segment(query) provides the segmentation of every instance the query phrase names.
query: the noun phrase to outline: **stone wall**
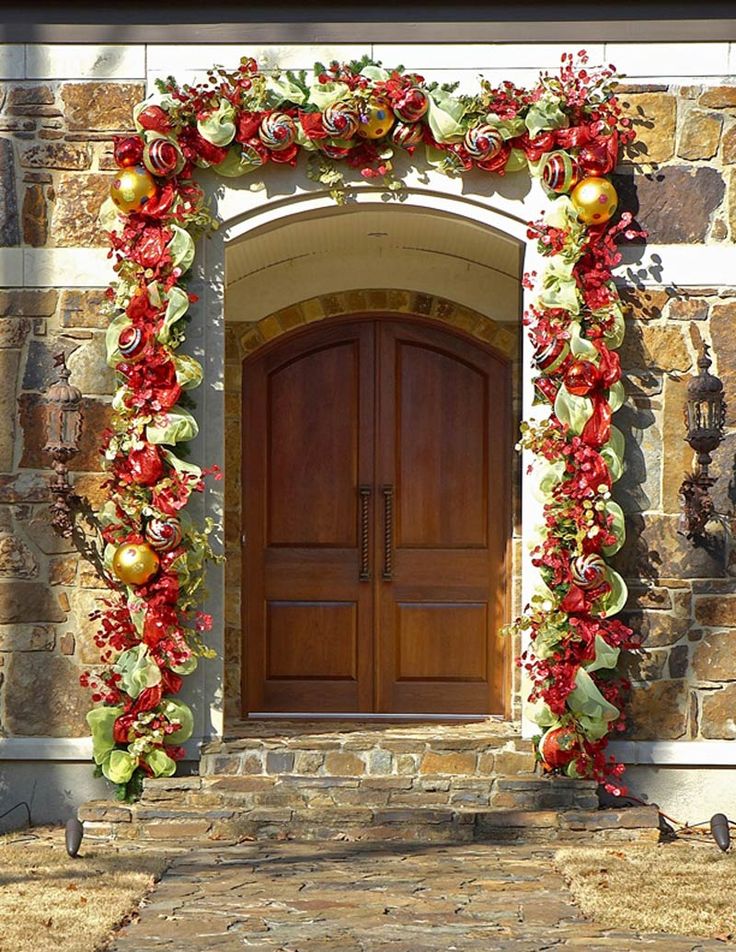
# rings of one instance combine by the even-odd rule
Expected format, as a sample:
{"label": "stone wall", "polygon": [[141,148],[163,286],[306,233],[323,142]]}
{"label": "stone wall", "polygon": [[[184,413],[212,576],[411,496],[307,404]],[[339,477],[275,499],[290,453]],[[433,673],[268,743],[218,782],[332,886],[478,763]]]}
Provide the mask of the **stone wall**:
{"label": "stone wall", "polygon": [[[696,361],[704,341],[712,344],[716,370],[723,378],[729,403],[727,440],[716,456],[713,473],[721,476],[715,490],[718,511],[731,515],[736,499],[734,426],[736,422],[736,277],[728,275],[728,285],[705,280],[702,285],[650,284],[659,264],[655,257],[648,262],[648,284],[636,287],[638,273],[628,272],[635,286],[623,293],[629,307],[627,335],[621,353],[629,399],[615,420],[627,437],[627,473],[614,490],[628,517],[628,542],[615,561],[632,591],[624,618],[645,637],[645,653],[628,666],[636,686],[631,705],[631,737],[641,740],[736,738],[733,712],[736,701],[736,564],[726,532],[715,523],[707,545],[694,546],[678,533],[679,487],[693,457],[684,439],[683,415],[688,377],[697,372]],[[686,245],[696,252],[702,247],[730,246],[736,237],[736,87],[673,87],[649,85],[624,89],[622,97],[637,128],[639,141],[631,146],[616,181],[624,206],[635,210],[637,221],[649,232],[648,245]]]}
{"label": "stone wall", "polygon": [[[95,662],[94,623],[87,618],[97,595],[93,573],[49,530],[40,394],[49,381],[53,354],[64,348],[77,385],[85,392],[86,435],[82,451],[74,463],[79,490],[99,499],[101,478],[96,446],[106,422],[112,380],[104,360],[101,282],[71,280],[67,266],[105,260],[96,214],[109,186],[112,134],[129,129],[132,104],[144,96],[144,85],[127,71],[111,67],[105,79],[16,79],[0,83],[0,411],[5,424],[0,430],[0,730],[4,735],[83,736],[88,697],[77,686],[78,670]],[[646,635],[646,653],[630,668],[637,685],[632,704],[632,736],[643,739],[735,738],[736,691],[736,563],[722,531],[705,547],[694,548],[677,534],[678,487],[691,459],[683,438],[682,411],[686,384],[702,340],[711,341],[730,402],[728,438],[713,467],[721,476],[715,492],[720,510],[729,512],[736,497],[736,333],[736,278],[679,287],[657,284],[657,262],[652,262],[640,288],[628,289],[629,331],[622,353],[630,399],[616,421],[627,434],[629,470],[615,491],[630,517],[629,542],[616,561],[632,586],[627,618]],[[736,87],[650,86],[626,87],[622,93],[642,139],[622,164],[617,184],[625,206],[634,208],[652,243],[722,252],[736,237]]]}
{"label": "stone wall", "polygon": [[[84,393],[85,428],[81,451],[72,463],[78,490],[94,500],[102,499],[98,439],[107,422],[114,377],[105,362],[104,331],[107,321],[100,315],[104,289],[64,288],[64,270],[59,268],[56,287],[7,287],[0,289],[0,477],[0,731],[6,735],[77,737],[88,733],[84,719],[90,696],[77,684],[80,670],[100,660],[94,639],[97,624],[88,617],[100,593],[95,573],[49,527],[47,486],[48,474],[41,394],[53,378],[52,357],[62,349],[67,355],[73,381]],[[130,129],[132,105],[144,95],[144,85],[136,82],[45,82],[0,83],[0,247],[41,249],[92,248],[105,244],[97,222],[99,208],[109,189],[112,134]],[[7,268],[0,268],[0,285],[6,285]],[[33,259],[29,259],[24,271],[33,272]]]}

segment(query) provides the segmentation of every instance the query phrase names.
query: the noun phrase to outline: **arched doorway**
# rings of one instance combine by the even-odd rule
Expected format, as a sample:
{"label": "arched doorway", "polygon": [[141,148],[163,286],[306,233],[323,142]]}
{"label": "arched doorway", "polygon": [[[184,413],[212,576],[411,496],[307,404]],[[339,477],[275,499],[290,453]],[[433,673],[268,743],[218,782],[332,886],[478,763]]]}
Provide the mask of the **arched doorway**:
{"label": "arched doorway", "polygon": [[500,630],[505,618],[510,535],[511,365],[508,357],[456,331],[408,314],[354,314],[308,327],[261,348],[243,363],[242,470],[243,557],[242,561],[243,713],[437,714],[504,714],[508,708],[506,654]]}

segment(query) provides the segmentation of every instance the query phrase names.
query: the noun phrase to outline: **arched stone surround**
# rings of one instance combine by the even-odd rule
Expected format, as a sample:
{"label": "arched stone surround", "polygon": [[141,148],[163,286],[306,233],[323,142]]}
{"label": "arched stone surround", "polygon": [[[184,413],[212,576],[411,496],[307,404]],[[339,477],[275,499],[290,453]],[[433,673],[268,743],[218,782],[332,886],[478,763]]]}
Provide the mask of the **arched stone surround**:
{"label": "arched stone surround", "polygon": [[[225,574],[226,605],[224,641],[224,711],[226,725],[239,719],[241,711],[241,662],[242,632],[240,623],[242,562],[241,557],[241,470],[242,394],[243,361],[264,347],[311,324],[326,320],[336,320],[349,315],[401,316],[434,322],[492,348],[507,358],[512,367],[513,413],[517,421],[520,414],[520,321],[513,329],[479,312],[439,296],[409,290],[368,288],[315,296],[273,313],[252,324],[227,323],[225,338],[225,471],[224,508],[226,569]],[[521,604],[519,457],[514,456],[515,470],[512,482],[513,538],[510,548],[512,613],[519,613]],[[512,709],[517,715],[519,689],[516,666],[512,666],[509,676],[512,698]],[[512,655],[518,654],[519,646],[514,644]]]}

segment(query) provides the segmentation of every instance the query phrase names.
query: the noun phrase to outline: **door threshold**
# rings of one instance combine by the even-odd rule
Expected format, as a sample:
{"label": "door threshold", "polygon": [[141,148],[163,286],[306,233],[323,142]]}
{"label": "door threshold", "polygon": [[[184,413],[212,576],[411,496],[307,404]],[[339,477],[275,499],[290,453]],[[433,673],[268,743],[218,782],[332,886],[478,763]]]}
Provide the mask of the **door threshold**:
{"label": "door threshold", "polygon": [[475,722],[493,721],[504,722],[504,716],[496,714],[422,714],[418,713],[406,714],[365,713],[361,712],[330,713],[294,712],[251,712],[246,715],[246,720],[275,720],[280,719],[287,720],[328,720],[393,721],[452,721]]}

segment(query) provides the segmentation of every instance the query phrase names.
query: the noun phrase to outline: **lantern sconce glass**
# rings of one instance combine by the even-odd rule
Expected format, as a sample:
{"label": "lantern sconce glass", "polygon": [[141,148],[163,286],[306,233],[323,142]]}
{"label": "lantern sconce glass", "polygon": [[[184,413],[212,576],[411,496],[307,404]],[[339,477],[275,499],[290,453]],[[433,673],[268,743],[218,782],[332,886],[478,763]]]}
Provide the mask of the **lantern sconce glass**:
{"label": "lantern sconce glass", "polygon": [[691,378],[688,384],[684,418],[687,434],[685,439],[697,455],[695,469],[686,476],[680,488],[681,512],[679,531],[695,544],[702,542],[706,535],[706,526],[712,520],[720,517],[709,494],[717,479],[708,474],[713,452],[723,441],[726,410],[722,381],[710,372],[711,361],[708,344],[704,344],[702,354],[698,361],[699,374]]}
{"label": "lantern sconce glass", "polygon": [[44,408],[47,440],[44,449],[51,457],[54,470],[54,477],[50,486],[54,501],[51,508],[53,528],[63,537],[71,537],[73,530],[73,509],[76,498],[69,480],[68,462],[79,452],[83,424],[82,395],[78,389],[69,383],[70,372],[66,364],[66,355],[62,352],[54,356],[54,366],[58,368],[58,375],[45,394]]}

